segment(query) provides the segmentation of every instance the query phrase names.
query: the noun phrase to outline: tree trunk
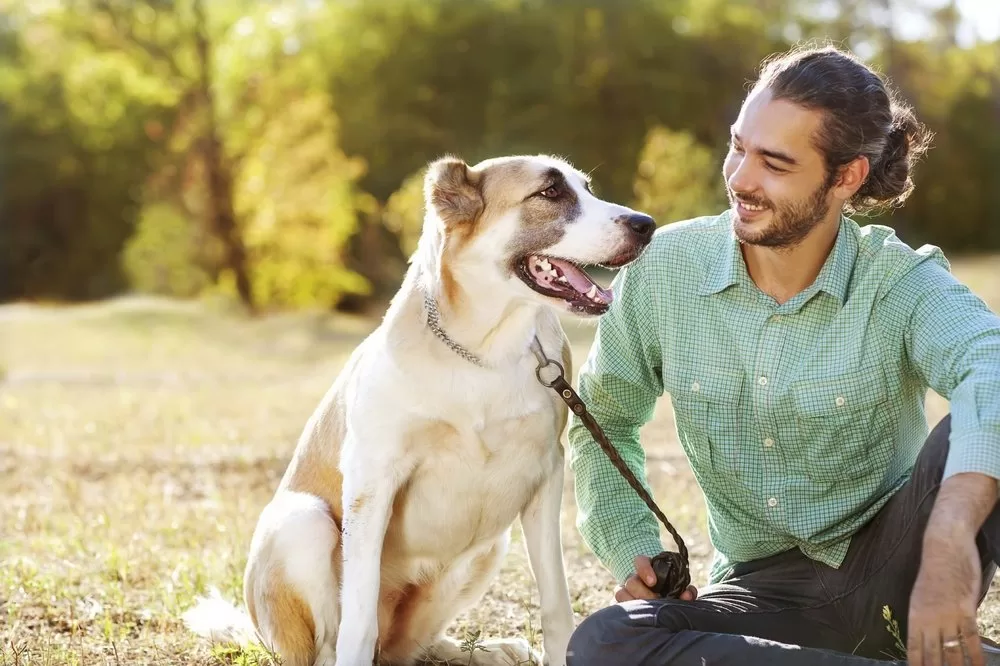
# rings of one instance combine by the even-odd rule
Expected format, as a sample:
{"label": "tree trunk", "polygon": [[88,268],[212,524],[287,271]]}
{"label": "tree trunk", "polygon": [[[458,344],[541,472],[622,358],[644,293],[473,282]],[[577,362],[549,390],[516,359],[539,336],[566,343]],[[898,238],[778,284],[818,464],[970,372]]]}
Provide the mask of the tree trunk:
{"label": "tree trunk", "polygon": [[193,7],[196,21],[195,42],[199,68],[198,90],[206,122],[203,140],[203,153],[208,182],[208,223],[211,230],[221,242],[223,247],[223,262],[226,268],[232,271],[240,300],[251,312],[255,311],[246,251],[236,220],[232,191],[232,177],[228,163],[223,153],[223,147],[216,120],[215,101],[211,86],[211,58],[207,24],[202,0],[194,0]]}

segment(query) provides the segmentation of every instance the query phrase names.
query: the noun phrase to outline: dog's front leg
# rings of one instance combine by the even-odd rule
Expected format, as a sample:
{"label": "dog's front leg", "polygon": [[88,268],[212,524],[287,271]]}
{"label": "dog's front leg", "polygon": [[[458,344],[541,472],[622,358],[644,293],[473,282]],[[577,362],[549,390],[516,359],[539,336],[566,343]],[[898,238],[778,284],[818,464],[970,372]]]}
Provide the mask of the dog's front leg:
{"label": "dog's front leg", "polygon": [[370,445],[366,450],[360,447],[356,438],[352,443],[344,446],[343,475],[343,498],[341,616],[336,649],[336,666],[366,666],[373,663],[378,635],[378,606],[381,577],[381,559],[384,540],[396,492],[411,470],[400,458],[373,455]]}
{"label": "dog's front leg", "polygon": [[521,514],[521,523],[530,564],[539,591],[544,661],[547,666],[565,666],[567,645],[574,628],[574,622],[563,558],[560,517],[564,475],[563,458],[559,455],[559,463],[554,471],[543,483]]}

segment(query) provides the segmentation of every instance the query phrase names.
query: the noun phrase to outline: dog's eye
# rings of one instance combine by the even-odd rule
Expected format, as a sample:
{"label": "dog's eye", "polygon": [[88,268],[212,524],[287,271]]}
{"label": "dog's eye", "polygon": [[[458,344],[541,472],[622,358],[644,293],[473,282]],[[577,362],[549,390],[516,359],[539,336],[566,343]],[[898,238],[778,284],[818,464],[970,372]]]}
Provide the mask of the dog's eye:
{"label": "dog's eye", "polygon": [[561,194],[561,190],[557,186],[553,185],[539,192],[541,196],[552,199],[557,197]]}

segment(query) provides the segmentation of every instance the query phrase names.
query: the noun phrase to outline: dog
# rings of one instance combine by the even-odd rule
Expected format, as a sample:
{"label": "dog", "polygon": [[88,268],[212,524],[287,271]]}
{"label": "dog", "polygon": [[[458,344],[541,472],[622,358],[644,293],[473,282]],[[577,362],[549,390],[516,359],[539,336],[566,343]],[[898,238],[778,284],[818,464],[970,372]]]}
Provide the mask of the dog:
{"label": "dog", "polygon": [[565,664],[567,644],[575,625],[564,567],[560,519],[564,480],[563,434],[569,411],[556,392],[541,382],[540,366],[562,367],[568,381],[572,371],[570,347],[559,318],[561,312],[592,319],[606,312],[615,294],[592,280],[582,268],[591,264],[617,269],[637,259],[653,237],[656,222],[648,215],[595,196],[587,176],[559,157],[519,155],[488,159],[473,166],[454,156],[439,157],[427,166],[424,181],[425,212],[421,234],[400,289],[393,297],[379,326],[358,345],[306,424],[275,495],[261,513],[252,538],[244,578],[245,611],[205,597],[184,618],[190,628],[206,637],[260,641],[292,666],[365,666],[374,663],[408,666],[419,661],[469,663],[470,654],[444,632],[452,620],[482,598],[508,550],[513,522],[520,517],[529,563],[539,594],[543,638],[541,656],[522,639],[488,639],[472,655],[475,664]]}

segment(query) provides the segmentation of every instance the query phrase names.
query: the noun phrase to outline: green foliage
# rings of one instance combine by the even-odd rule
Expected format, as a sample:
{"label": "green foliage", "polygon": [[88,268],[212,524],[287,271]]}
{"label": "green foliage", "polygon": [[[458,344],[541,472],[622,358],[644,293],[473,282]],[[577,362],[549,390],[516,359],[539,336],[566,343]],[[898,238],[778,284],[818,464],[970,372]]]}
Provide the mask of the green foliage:
{"label": "green foliage", "polygon": [[401,251],[407,256],[411,255],[416,249],[418,240],[422,230],[425,210],[423,186],[426,169],[421,169],[406,178],[400,188],[389,197],[382,213],[382,223],[399,238]]}
{"label": "green foliage", "polygon": [[[916,189],[905,207],[875,221],[891,224],[908,243],[937,243],[949,251],[1000,249],[1000,132],[1000,43],[961,48],[953,45],[954,22],[945,14],[929,15],[938,32],[926,41],[893,41],[859,3],[838,3],[836,17],[817,13],[817,0],[594,0],[584,4],[550,0],[403,0],[342,3],[235,0],[78,0],[34,4],[0,0],[0,266],[0,298],[92,299],[132,288],[179,294],[229,289],[228,248],[245,247],[252,293],[264,305],[339,307],[390,292],[423,224],[419,174],[430,160],[448,152],[472,161],[501,154],[546,152],[564,156],[592,174],[601,195],[647,209],[662,224],[724,207],[720,168],[729,129],[761,59],[800,38],[828,37],[866,48],[936,135],[934,147],[916,173]],[[211,157],[209,137],[222,143],[221,159]],[[234,225],[217,211],[232,206]]]}
{"label": "green foliage", "polygon": [[136,230],[128,242],[122,254],[125,273],[131,286],[138,291],[182,298],[198,296],[212,284],[212,275],[203,267],[206,238],[190,219],[175,208],[167,204],[153,204],[142,211]]}
{"label": "green foliage", "polygon": [[226,147],[234,162],[233,200],[250,260],[254,295],[261,306],[332,307],[346,294],[367,294],[371,287],[364,277],[346,266],[343,249],[358,227],[360,214],[371,204],[355,184],[365,171],[365,161],[347,156],[340,148],[339,118],[327,91],[316,43],[306,37],[304,25],[314,17],[295,13],[293,5],[263,7],[241,18],[217,48],[220,118],[225,128]]}
{"label": "green foliage", "polygon": [[650,131],[640,156],[634,188],[636,207],[654,217],[660,225],[704,215],[714,214],[725,208],[726,204],[721,171],[721,158],[705,147],[699,144],[689,132],[678,132],[657,126]]}
{"label": "green foliage", "polygon": [[248,152],[236,183],[237,211],[243,221],[243,231],[253,267],[254,293],[262,305],[327,306],[334,304],[345,293],[365,293],[368,286],[361,277],[345,268],[339,251],[357,227],[354,181],[362,174],[362,164],[345,156],[338,148],[335,119],[324,94],[316,93],[294,100],[274,114]]}
{"label": "green foliage", "polygon": [[171,97],[150,87],[150,81],[127,59],[96,53],[89,42],[65,39],[58,20],[88,21],[89,16],[51,16],[26,11],[18,16],[22,29],[8,37],[7,55],[0,59],[0,103],[4,107],[2,137],[6,168],[0,208],[0,245],[8,251],[10,280],[0,281],[0,298],[22,297],[64,299],[95,298],[113,294],[125,286],[118,256],[131,232],[140,203],[138,197],[156,145],[147,128],[168,116]]}

